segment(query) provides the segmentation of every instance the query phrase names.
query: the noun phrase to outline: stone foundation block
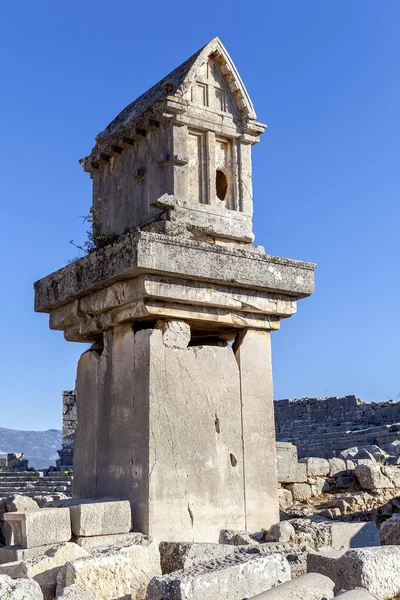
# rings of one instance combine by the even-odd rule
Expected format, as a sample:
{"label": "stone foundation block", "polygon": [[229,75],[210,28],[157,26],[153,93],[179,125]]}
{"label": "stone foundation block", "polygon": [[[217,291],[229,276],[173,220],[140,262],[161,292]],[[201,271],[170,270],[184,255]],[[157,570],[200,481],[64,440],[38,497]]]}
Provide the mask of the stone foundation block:
{"label": "stone foundation block", "polygon": [[123,599],[142,600],[146,599],[146,591],[148,583],[153,577],[161,574],[160,557],[157,545],[150,539],[147,544],[133,545],[100,549],[94,555],[68,562],[60,571],[57,578],[57,596],[61,595],[65,588],[74,584],[79,584],[91,591],[97,600],[119,600]]}
{"label": "stone foundation block", "polygon": [[309,499],[312,497],[312,493],[311,486],[306,483],[295,483],[291,485],[290,484],[289,488],[295,501],[304,501]]}
{"label": "stone foundation block", "polygon": [[75,543],[82,547],[90,553],[99,549],[116,546],[139,545],[147,545],[151,539],[149,536],[136,532],[129,532],[131,533],[84,537],[80,537],[74,538]]}
{"label": "stone foundation block", "polygon": [[0,575],[0,598],[6,600],[43,600],[43,595],[39,585],[33,580],[23,579],[13,580],[6,575]]}
{"label": "stone foundation block", "polygon": [[288,562],[284,557],[277,555],[251,557],[249,554],[236,554],[222,559],[200,564],[190,569],[178,571],[161,577],[156,577],[151,580],[148,587],[147,600],[241,600],[246,597],[260,593],[290,579],[290,571]]}
{"label": "stone foundation block", "polygon": [[61,508],[57,509],[41,509],[34,511],[23,513],[15,513],[13,512],[4,514],[4,520],[12,525],[13,530],[15,545],[25,548],[30,548],[69,541],[71,538],[71,528],[69,510],[68,508]]}
{"label": "stone foundation block", "polygon": [[71,519],[72,532],[76,537],[89,536],[96,536],[128,533],[132,528],[131,506],[129,501],[109,501],[105,502],[83,503],[69,507]]}
{"label": "stone foundation block", "polygon": [[8,546],[0,547],[0,565],[12,562],[18,562],[38,557],[54,546],[53,544],[44,546],[36,547],[26,549],[19,546]]}
{"label": "stone foundation block", "polygon": [[388,600],[400,594],[400,547],[396,546],[377,547],[354,549],[348,551],[338,558],[309,553],[306,569],[310,572],[318,572],[331,578],[335,583],[335,593],[343,589],[353,589],[361,586],[366,589],[379,600]]}
{"label": "stone foundation block", "polygon": [[335,522],[330,524],[332,538],[331,545],[336,550],[348,550],[351,548],[358,548],[380,546],[380,536],[375,522],[371,521],[372,522],[356,522],[352,523],[342,522]]}
{"label": "stone foundation block", "polygon": [[346,471],[347,470],[346,461],[340,458],[330,458],[329,460],[328,458],[329,468],[329,477],[332,477],[338,475],[338,474]]}
{"label": "stone foundation block", "polygon": [[269,590],[256,596],[243,600],[330,600],[334,598],[334,582],[326,576],[316,573],[308,573]]}
{"label": "stone foundation block", "polygon": [[299,460],[300,464],[305,464],[307,468],[307,477],[314,477],[319,476],[323,477],[329,475],[329,463],[326,459],[313,457],[305,458]]}

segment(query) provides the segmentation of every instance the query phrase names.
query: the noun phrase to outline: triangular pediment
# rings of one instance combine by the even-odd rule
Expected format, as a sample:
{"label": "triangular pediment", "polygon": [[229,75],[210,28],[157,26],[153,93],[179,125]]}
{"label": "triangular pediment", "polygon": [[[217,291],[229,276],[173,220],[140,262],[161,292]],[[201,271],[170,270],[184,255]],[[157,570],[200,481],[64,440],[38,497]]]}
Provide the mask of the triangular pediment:
{"label": "triangular pediment", "polygon": [[201,50],[197,54],[195,59],[175,91],[175,95],[179,96],[200,107],[241,117],[255,119],[256,115],[251,100],[232,60],[219,38],[215,38]]}

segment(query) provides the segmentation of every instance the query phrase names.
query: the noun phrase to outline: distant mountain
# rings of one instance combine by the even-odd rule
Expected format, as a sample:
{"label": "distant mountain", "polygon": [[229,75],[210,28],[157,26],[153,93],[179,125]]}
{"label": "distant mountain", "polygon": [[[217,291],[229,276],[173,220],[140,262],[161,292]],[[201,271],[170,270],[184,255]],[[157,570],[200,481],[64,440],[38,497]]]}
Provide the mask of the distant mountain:
{"label": "distant mountain", "polygon": [[55,462],[58,457],[57,450],[61,449],[62,441],[62,431],[53,429],[45,431],[25,431],[8,429],[0,427],[0,456],[12,452],[23,452],[25,458],[29,460],[29,466],[38,469],[48,468],[51,464],[55,465]]}

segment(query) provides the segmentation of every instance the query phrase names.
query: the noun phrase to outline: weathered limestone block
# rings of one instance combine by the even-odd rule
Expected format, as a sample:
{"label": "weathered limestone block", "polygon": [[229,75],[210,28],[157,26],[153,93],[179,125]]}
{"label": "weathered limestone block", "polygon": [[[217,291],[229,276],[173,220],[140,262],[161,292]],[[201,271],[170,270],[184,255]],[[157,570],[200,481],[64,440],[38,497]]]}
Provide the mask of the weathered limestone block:
{"label": "weathered limestone block", "polygon": [[307,468],[305,464],[298,462],[297,455],[297,449],[294,444],[287,442],[279,442],[276,444],[277,456],[277,468],[278,482],[283,483],[302,483],[307,481]]}
{"label": "weathered limestone block", "polygon": [[38,557],[44,554],[48,550],[52,548],[55,544],[51,544],[43,546],[35,547],[26,549],[19,546],[8,546],[0,547],[0,565],[18,561],[19,562]]}
{"label": "weathered limestone block", "polygon": [[322,492],[326,491],[330,488],[329,487],[325,478],[316,476],[318,477],[309,478],[308,481],[311,487],[311,491],[313,498],[314,496],[316,497],[320,496]]}
{"label": "weathered limestone block", "polygon": [[96,536],[118,534],[128,533],[132,528],[131,507],[129,501],[108,501],[106,502],[98,502],[78,504],[70,507],[71,525],[73,534],[79,537]]}
{"label": "weathered limestone block", "polygon": [[375,522],[371,521],[372,522],[355,522],[351,523],[345,522],[334,522],[330,524],[331,534],[331,546],[336,550],[343,550],[345,551],[351,548],[358,548],[379,546],[380,542],[379,532]]}
{"label": "weathered limestone block", "polygon": [[278,498],[279,506],[280,510],[284,510],[293,504],[293,498],[292,493],[288,490],[283,488],[279,488],[278,491]]}
{"label": "weathered limestone block", "polygon": [[380,547],[363,548],[350,550],[338,558],[332,558],[315,554],[309,554],[307,568],[309,572],[318,572],[331,578],[335,583],[335,592],[345,589],[352,589],[358,587],[362,587],[366,589],[379,600],[389,600],[400,593],[400,546],[384,546]]}
{"label": "weathered limestone block", "polygon": [[229,555],[233,555],[237,551],[237,546],[229,544],[197,543],[193,542],[189,543],[177,542],[161,542],[159,546],[161,561],[161,570],[163,575],[171,573],[175,571],[187,569],[192,567],[200,563],[209,562],[210,560],[223,558]]}
{"label": "weathered limestone block", "polygon": [[43,595],[37,582],[33,580],[23,579],[14,580],[6,575],[0,575],[0,598],[6,600],[43,600]]}
{"label": "weathered limestone block", "polygon": [[311,486],[306,483],[294,483],[288,487],[292,494],[294,501],[304,501],[309,499],[312,497],[312,493]]}
{"label": "weathered limestone block", "polygon": [[380,545],[400,545],[400,514],[395,514],[390,518],[383,522],[380,527]]}
{"label": "weathered limestone block", "polygon": [[[268,528],[279,520],[277,489],[275,429],[274,424],[271,350],[270,331],[247,330],[236,342],[235,354],[240,372],[240,384],[242,411],[244,485],[245,493],[245,529],[251,531],[257,531]],[[257,455],[257,462],[252,458]]]}
{"label": "weathered limestone block", "polygon": [[334,582],[326,576],[316,573],[307,573],[291,581],[286,582],[256,596],[243,600],[331,600],[334,596],[333,590],[334,586]]}
{"label": "weathered limestone block", "polygon": [[23,561],[0,566],[0,574],[5,574],[9,576],[13,579],[24,578],[34,579],[39,585],[43,594],[44,600],[52,600],[55,598],[57,578],[58,573],[60,569],[66,562],[89,555],[90,554],[74,543],[69,542],[53,546],[41,556]]}
{"label": "weathered limestone block", "polygon": [[346,461],[340,458],[330,458],[329,460],[328,458],[329,468],[329,477],[332,477],[347,470]]}
{"label": "weathered limestone block", "polygon": [[129,532],[131,533],[83,537],[78,537],[74,538],[75,543],[91,553],[98,549],[116,546],[138,545],[142,544],[146,546],[151,539],[150,537],[137,532]]}
{"label": "weathered limestone block", "polygon": [[24,496],[17,494],[15,494],[5,499],[6,511],[9,512],[16,512],[20,513],[23,512],[39,510],[39,507],[35,500],[28,496]]}
{"label": "weathered limestone block", "polygon": [[66,587],[58,597],[58,599],[63,600],[97,600],[93,594],[86,588],[80,584],[73,584],[73,585]]}
{"label": "weathered limestone block", "polygon": [[306,458],[300,459],[299,463],[304,463],[307,468],[307,477],[326,476],[329,474],[329,463],[326,459],[313,457]]}
{"label": "weathered limestone block", "polygon": [[156,327],[161,329],[163,336],[163,342],[166,347],[173,348],[178,348],[182,349],[187,347],[190,341],[191,337],[190,325],[186,321],[170,320],[162,320],[156,323]]}
{"label": "weathered limestone block", "polygon": [[388,477],[383,474],[379,465],[375,464],[360,464],[355,467],[354,473],[358,480],[360,485],[363,489],[370,490],[383,489],[387,488],[390,489],[395,487]]}
{"label": "weathered limestone block", "polygon": [[220,532],[218,540],[219,544],[230,545],[253,545],[258,542],[262,539],[263,535],[262,533],[251,534],[245,531],[224,529]]}
{"label": "weathered limestone block", "polygon": [[24,548],[29,548],[69,541],[71,538],[71,528],[69,512],[69,508],[61,508],[57,509],[41,509],[24,513],[6,513],[4,516],[5,521],[9,522],[13,528],[15,544]]}
{"label": "weathered limestone block", "polygon": [[377,600],[377,596],[375,596],[370,593],[364,588],[356,588],[353,590],[345,591],[341,592],[336,596],[342,600]]}
{"label": "weathered limestone block", "polygon": [[198,565],[190,569],[183,570],[159,577],[154,577],[149,583],[147,595],[147,600],[241,600],[247,596],[257,594],[290,579],[290,571],[288,562],[284,557],[277,555],[251,557],[251,555],[235,554],[224,559],[212,561]]}
{"label": "weathered limestone block", "polygon": [[197,543],[162,542],[160,545],[161,563],[163,575],[171,573],[181,570],[190,569],[198,565],[215,560],[221,560],[228,556],[231,556],[235,554],[248,555],[252,557],[278,554],[285,557],[289,562],[292,578],[306,572],[306,556],[304,552],[296,549],[291,544],[283,543],[274,543],[268,542],[260,544],[249,544],[241,545]]}
{"label": "weathered limestone block", "polygon": [[288,521],[282,521],[272,526],[268,531],[265,536],[265,542],[275,542],[288,543],[294,539],[295,530],[292,524]]}
{"label": "weathered limestone block", "polygon": [[396,466],[382,466],[381,468],[382,474],[388,478],[392,483],[394,487],[400,487],[400,467]]}
{"label": "weathered limestone block", "polygon": [[147,544],[134,544],[120,547],[116,546],[97,550],[94,555],[68,562],[60,571],[57,578],[57,597],[66,587],[76,584],[81,584],[94,594],[97,600],[119,600],[123,598],[132,596],[132,600],[145,600],[147,584],[151,578],[161,573],[160,556],[156,543],[149,539]]}

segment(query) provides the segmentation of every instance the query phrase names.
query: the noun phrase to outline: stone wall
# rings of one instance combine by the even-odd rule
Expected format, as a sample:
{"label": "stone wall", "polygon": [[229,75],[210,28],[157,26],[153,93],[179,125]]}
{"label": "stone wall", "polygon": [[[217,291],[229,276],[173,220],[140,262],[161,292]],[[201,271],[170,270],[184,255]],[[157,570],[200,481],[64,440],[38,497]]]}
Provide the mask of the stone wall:
{"label": "stone wall", "polygon": [[306,398],[291,400],[279,400],[274,402],[276,435],[278,441],[291,441],[298,447],[299,457],[314,456],[327,458],[337,456],[345,449],[354,446],[362,446],[374,444],[383,447],[400,438],[400,403],[395,401],[366,403],[353,395],[340,398],[336,397],[324,398]]}
{"label": "stone wall", "polygon": [[58,467],[72,466],[73,462],[74,440],[74,436],[77,424],[76,399],[75,389],[71,391],[62,391],[63,403],[62,442],[62,447],[58,452],[60,458],[57,462]]}

